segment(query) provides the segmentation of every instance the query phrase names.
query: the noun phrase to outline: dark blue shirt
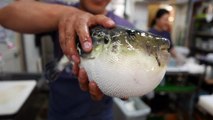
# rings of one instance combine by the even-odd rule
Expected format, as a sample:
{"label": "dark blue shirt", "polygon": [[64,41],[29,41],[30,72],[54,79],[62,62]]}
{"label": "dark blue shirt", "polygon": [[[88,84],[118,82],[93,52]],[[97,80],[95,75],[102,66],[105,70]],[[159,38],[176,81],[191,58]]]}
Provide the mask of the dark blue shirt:
{"label": "dark blue shirt", "polygon": [[172,42],[170,33],[166,31],[157,31],[156,29],[152,28],[148,31],[151,33],[162,37],[167,38],[170,42],[170,47],[169,49],[170,51],[172,47],[173,49],[173,42]]}
{"label": "dark blue shirt", "polygon": [[[112,99],[111,97],[105,96],[103,100],[99,101],[95,101],[91,100],[89,92],[85,92],[80,89],[77,78],[73,75],[71,73],[70,69],[65,69],[60,77],[55,81],[51,83],[50,84],[50,89],[49,110],[49,115],[48,119],[51,120],[112,120],[113,117],[112,112]],[[62,51],[60,47],[59,40],[58,31],[55,31],[50,34],[52,37],[54,45],[54,54],[55,58],[59,58],[63,55]],[[115,21],[116,24],[119,25],[128,27],[133,28],[133,25],[131,24],[127,21],[120,17],[116,15],[111,11],[110,11],[105,15]],[[74,6],[79,7],[79,3]]]}

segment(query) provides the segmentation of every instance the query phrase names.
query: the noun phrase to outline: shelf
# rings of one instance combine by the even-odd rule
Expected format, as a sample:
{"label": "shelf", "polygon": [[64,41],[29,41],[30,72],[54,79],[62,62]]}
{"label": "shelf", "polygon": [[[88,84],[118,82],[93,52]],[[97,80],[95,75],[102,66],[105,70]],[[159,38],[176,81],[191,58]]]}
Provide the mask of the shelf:
{"label": "shelf", "polygon": [[211,60],[206,59],[206,57],[204,56],[199,56],[201,57],[196,57],[197,59],[200,63],[201,64],[203,64],[213,66],[213,61]]}
{"label": "shelf", "polygon": [[213,53],[213,50],[206,50],[201,48],[193,47],[192,49],[195,51],[202,53],[208,54],[209,53]]}
{"label": "shelf", "polygon": [[194,33],[196,36],[203,37],[212,37],[213,39],[213,32],[196,32]]}

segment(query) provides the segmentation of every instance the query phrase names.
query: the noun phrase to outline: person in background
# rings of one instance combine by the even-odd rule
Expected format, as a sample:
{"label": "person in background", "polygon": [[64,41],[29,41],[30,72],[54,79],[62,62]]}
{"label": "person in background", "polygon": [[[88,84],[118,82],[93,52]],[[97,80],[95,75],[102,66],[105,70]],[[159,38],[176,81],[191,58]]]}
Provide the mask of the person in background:
{"label": "person in background", "polygon": [[172,42],[170,33],[169,28],[170,28],[169,25],[170,27],[169,18],[170,14],[168,10],[164,9],[159,9],[156,13],[156,14],[152,22],[151,23],[151,29],[149,29],[149,33],[150,32],[159,36],[165,37],[165,38],[169,39],[169,40],[171,44],[169,51],[172,53],[173,53],[174,45],[173,47],[173,42]]}
{"label": "person in background", "polygon": [[[175,60],[176,63],[173,65],[183,65],[185,62],[185,57],[177,52],[174,47],[170,32],[171,32],[171,27],[169,21],[170,12],[167,10],[162,8],[157,11],[155,16],[152,22],[151,23],[151,28],[147,31],[149,32],[156,35],[166,38],[170,41],[170,46],[169,51],[171,55]],[[168,102],[169,104],[169,97],[167,94],[163,94],[155,93],[154,91],[147,94],[145,98],[149,100],[150,103],[149,103],[153,113],[161,112],[169,107]],[[163,81],[160,83],[164,84],[165,80],[161,80]]]}
{"label": "person in background", "polygon": [[[113,27],[115,24],[128,27],[134,27],[129,22],[117,16],[111,11],[107,11],[106,7],[111,0],[80,0],[80,2],[74,5],[69,5],[65,3],[58,2],[47,4],[39,2],[31,1],[26,2],[26,1],[19,0],[18,2],[15,2],[8,6],[0,10],[0,24],[7,28],[26,33],[45,33],[51,35],[53,39],[54,47],[54,55],[56,59],[60,59],[64,53],[70,59],[75,61],[72,71],[75,73],[71,75],[70,68],[65,69],[59,78],[55,81],[50,83],[50,89],[49,110],[48,119],[51,120],[113,120],[112,109],[112,98],[104,95],[102,93],[94,82],[90,82],[88,81],[86,73],[84,69],[79,69],[78,65],[80,61],[76,49],[75,43],[76,33],[80,39],[80,43],[82,44],[84,51],[89,52],[92,48],[91,38],[89,36],[88,27],[99,24],[105,27]],[[76,9],[71,6],[73,6],[79,9]],[[82,11],[90,12],[86,13]],[[111,18],[112,20],[108,19]]]}
{"label": "person in background", "polygon": [[155,17],[152,22],[151,25],[151,29],[149,29],[149,32],[157,35],[168,39],[170,41],[170,45],[169,52],[170,52],[172,57],[176,60],[176,64],[179,65],[183,64],[185,61],[185,60],[184,56],[181,55],[177,53],[177,52],[174,47],[173,42],[171,38],[171,33],[170,35],[171,27],[169,21],[170,12],[168,10],[164,9],[160,8],[162,9],[159,9],[156,13]]}

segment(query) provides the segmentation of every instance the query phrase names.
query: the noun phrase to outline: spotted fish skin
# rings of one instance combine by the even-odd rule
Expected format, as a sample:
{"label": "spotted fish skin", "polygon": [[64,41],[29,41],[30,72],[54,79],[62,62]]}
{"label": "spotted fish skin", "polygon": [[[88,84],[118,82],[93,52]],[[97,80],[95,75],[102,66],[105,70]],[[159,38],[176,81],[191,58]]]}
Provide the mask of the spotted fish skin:
{"label": "spotted fish skin", "polygon": [[[91,59],[98,55],[103,51],[111,52],[115,54],[119,53],[122,54],[129,54],[127,55],[133,54],[137,54],[137,52],[145,52],[150,55],[155,57],[157,62],[159,66],[163,65],[162,66],[167,64],[168,56],[169,56],[167,51],[170,46],[170,43],[168,39],[160,37],[144,31],[130,29],[118,26],[112,29],[108,29],[101,26],[98,26],[91,29],[90,33],[92,38],[93,44],[93,51],[90,53],[86,53],[81,50],[80,49],[80,53],[81,57]],[[160,58],[160,57],[164,57],[165,58]]]}
{"label": "spotted fish skin", "polygon": [[114,28],[110,29],[105,28],[101,26],[97,26],[90,29],[90,35],[92,39],[93,44],[93,48],[90,53],[86,53],[82,51],[79,45],[79,53],[81,57],[81,61],[80,66],[86,70],[88,77],[90,81],[95,81],[103,93],[110,96],[118,97],[122,97],[141,96],[151,91],[159,84],[165,73],[169,56],[170,56],[168,50],[170,46],[169,40],[152,34],[150,33],[138,30],[130,29],[118,26]]}

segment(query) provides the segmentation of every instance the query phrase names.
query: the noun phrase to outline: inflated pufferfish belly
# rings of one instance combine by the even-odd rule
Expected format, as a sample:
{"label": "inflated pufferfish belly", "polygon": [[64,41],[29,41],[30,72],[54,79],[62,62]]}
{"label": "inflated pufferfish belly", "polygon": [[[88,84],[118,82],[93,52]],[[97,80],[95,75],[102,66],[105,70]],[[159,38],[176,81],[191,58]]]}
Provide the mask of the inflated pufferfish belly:
{"label": "inflated pufferfish belly", "polygon": [[117,27],[112,29],[108,29],[98,26],[91,29],[90,33],[93,41],[93,49],[91,53],[85,53],[80,50],[81,58],[81,66],[86,70],[89,80],[95,81],[103,93],[110,96],[121,97],[141,96],[151,91],[159,84],[163,77],[165,73],[169,56],[168,50],[169,46],[169,42],[167,39],[148,33],[136,30],[129,29],[121,27]]}

